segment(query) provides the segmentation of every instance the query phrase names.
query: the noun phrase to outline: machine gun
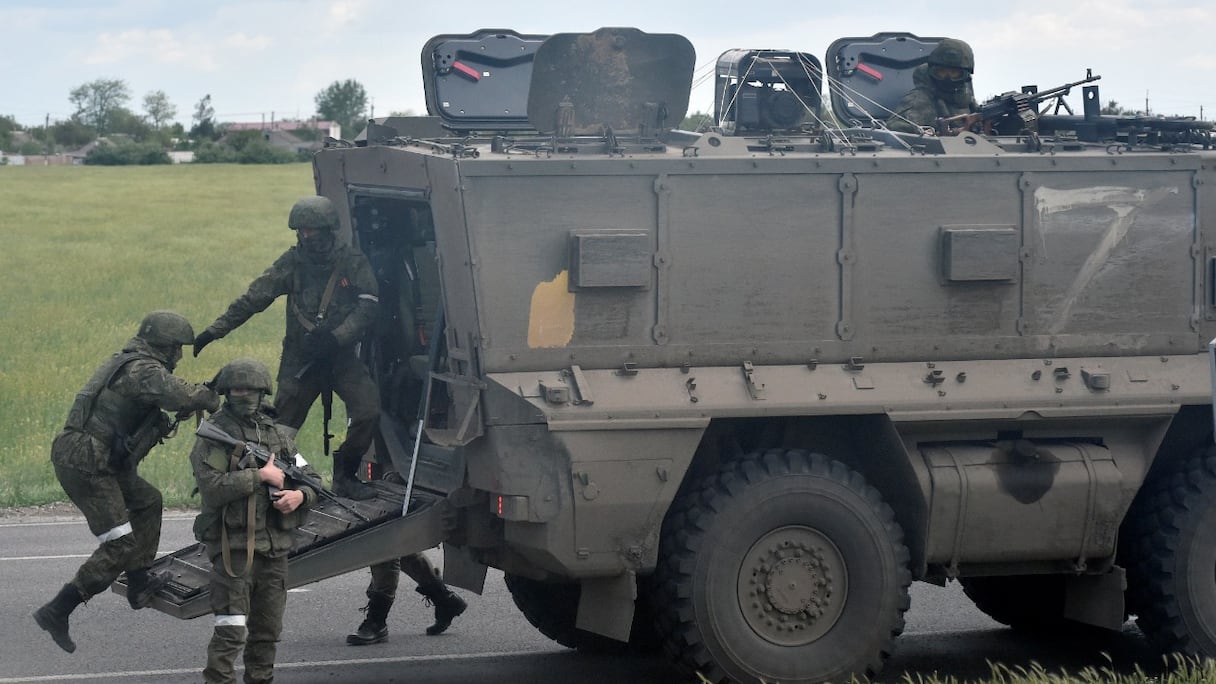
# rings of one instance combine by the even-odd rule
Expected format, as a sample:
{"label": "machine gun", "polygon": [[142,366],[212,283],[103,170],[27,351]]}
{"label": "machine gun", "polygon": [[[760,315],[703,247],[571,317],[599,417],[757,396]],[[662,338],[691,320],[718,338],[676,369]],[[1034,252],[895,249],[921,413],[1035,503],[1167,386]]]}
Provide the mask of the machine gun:
{"label": "machine gun", "polygon": [[[196,431],[197,436],[231,447],[239,447],[243,449],[246,459],[251,459],[260,468],[270,462],[272,454],[262,446],[238,440],[208,420],[202,420]],[[274,463],[284,474],[286,479],[312,487],[320,496],[337,504],[364,522],[370,522],[369,518],[360,513],[354,506],[346,502],[324,486],[319,478],[311,476],[290,460],[279,460]],[[278,488],[269,487],[272,499]]]}
{"label": "machine gun", "polygon": [[[1056,99],[1056,113],[1062,106],[1072,115],[1072,110],[1063,99],[1074,87],[1098,81],[1102,77],[1093,75],[1091,70],[1087,69],[1086,78],[1043,91],[1037,91],[1030,87],[1024,89],[1021,93],[1007,92],[982,104],[977,112],[936,119],[935,126],[938,135],[955,135],[964,130],[991,135],[995,132],[1018,133],[1025,131],[1036,131],[1040,113],[1038,109],[1039,104],[1052,98]],[[1016,130],[1007,130],[1009,122],[1017,122]]]}

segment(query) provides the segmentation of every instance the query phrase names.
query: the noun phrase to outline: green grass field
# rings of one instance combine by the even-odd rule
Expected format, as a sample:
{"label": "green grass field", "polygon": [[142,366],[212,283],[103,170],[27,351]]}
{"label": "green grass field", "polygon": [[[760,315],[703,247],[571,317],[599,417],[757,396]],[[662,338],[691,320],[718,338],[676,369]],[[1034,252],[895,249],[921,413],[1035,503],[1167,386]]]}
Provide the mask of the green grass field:
{"label": "green grass field", "polygon": [[[49,463],[49,448],[76,394],[97,366],[133,335],[142,316],[152,309],[171,309],[184,314],[200,332],[295,239],[285,222],[291,205],[298,197],[314,193],[310,164],[283,165],[190,165],[143,167],[0,167],[0,268],[9,277],[0,309],[0,508],[65,500]],[[257,357],[275,371],[285,322],[282,299],[229,336],[211,345],[196,359],[187,352],[176,373],[194,383],[211,378],[224,363],[239,356]],[[142,475],[162,489],[167,505],[189,505],[193,481],[186,458],[194,438],[184,423],[180,435],[154,450],[140,468]],[[320,405],[301,434],[300,447],[309,456],[320,451]],[[345,419],[337,400],[333,424],[340,438]],[[329,459],[313,457],[308,460],[327,472]]]}

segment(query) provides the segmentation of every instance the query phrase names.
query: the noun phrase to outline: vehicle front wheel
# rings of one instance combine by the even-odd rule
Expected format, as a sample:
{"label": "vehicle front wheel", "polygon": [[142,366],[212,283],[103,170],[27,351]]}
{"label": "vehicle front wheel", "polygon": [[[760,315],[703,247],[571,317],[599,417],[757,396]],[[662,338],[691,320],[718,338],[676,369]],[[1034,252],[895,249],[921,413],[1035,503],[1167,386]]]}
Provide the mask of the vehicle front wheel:
{"label": "vehicle front wheel", "polygon": [[911,578],[903,533],[878,491],[842,463],[800,450],[770,450],[731,461],[675,502],[664,524],[654,592],[658,629],[667,649],[683,667],[711,682],[820,682],[872,676],[880,670],[903,626]]}
{"label": "vehicle front wheel", "polygon": [[1216,658],[1216,447],[1211,447],[1165,472],[1157,473],[1134,510],[1137,517],[1127,540],[1129,598],[1137,614],[1137,624],[1155,646],[1165,652]]}

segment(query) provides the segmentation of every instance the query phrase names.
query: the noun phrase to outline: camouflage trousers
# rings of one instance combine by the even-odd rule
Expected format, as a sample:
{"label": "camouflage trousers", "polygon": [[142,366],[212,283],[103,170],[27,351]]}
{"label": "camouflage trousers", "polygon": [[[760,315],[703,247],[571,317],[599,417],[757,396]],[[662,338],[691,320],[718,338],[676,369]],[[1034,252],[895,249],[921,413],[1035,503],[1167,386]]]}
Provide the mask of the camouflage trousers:
{"label": "camouflage trousers", "polygon": [[414,554],[370,566],[371,580],[366,592],[367,597],[371,600],[377,595],[383,597],[390,604],[394,601],[399,583],[400,573],[404,572],[420,587],[432,586],[441,583],[438,571],[423,554]]}
{"label": "camouflage trousers", "polygon": [[[210,603],[215,619],[213,634],[207,649],[207,663],[202,675],[208,684],[235,683],[235,661],[243,648],[245,669],[244,680],[247,684],[270,682],[274,679],[273,669],[286,600],[287,556],[270,557],[255,553],[252,567],[246,575],[233,578],[225,571],[218,546],[213,549],[209,546],[208,551],[212,559],[212,569],[210,577]],[[231,549],[231,563],[234,568],[245,568],[246,552],[242,549]]]}
{"label": "camouflage trousers", "polygon": [[56,477],[73,503],[83,514],[93,535],[99,537],[100,545],[77,571],[72,583],[85,601],[104,591],[122,572],[150,566],[158,549],[162,519],[162,497],[160,491],[137,474],[134,468],[113,473],[91,473],[55,464]]}
{"label": "camouflage trousers", "polygon": [[379,392],[365,365],[354,354],[337,354],[329,366],[311,367],[298,380],[295,376],[306,366],[284,360],[281,364],[278,375],[278,391],[275,396],[276,422],[297,430],[303,425],[313,405],[323,390],[328,387],[343,401],[349,423],[344,442],[334,452],[334,471],[354,476],[364,455],[370,448],[377,431],[380,411]]}

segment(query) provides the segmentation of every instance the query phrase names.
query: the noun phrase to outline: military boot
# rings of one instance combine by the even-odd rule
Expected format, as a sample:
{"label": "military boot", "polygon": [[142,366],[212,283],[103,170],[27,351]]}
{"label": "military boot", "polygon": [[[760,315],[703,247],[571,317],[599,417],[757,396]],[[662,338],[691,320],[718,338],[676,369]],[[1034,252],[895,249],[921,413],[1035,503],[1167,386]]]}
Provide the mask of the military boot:
{"label": "military boot", "polygon": [[69,634],[68,618],[75,608],[83,602],[80,592],[70,583],[64,585],[55,598],[38,609],[33,615],[38,626],[49,633],[57,645],[65,651],[71,653],[75,651],[76,646]]}
{"label": "military boot", "polygon": [[425,586],[420,586],[415,590],[425,597],[424,602],[428,605],[433,605],[435,614],[435,623],[425,629],[427,635],[437,635],[446,631],[454,619],[465,611],[468,604],[441,582]]}
{"label": "military boot", "polygon": [[147,568],[127,571],[128,586],[127,591],[127,598],[132,609],[139,610],[149,605],[154,595],[170,582],[171,576],[168,572],[152,572]]}
{"label": "military boot", "polygon": [[366,618],[359,626],[356,632],[347,636],[347,644],[352,646],[369,645],[387,641],[388,635],[386,620],[393,601],[381,594],[371,594],[369,598],[369,602],[365,608]]}
{"label": "military boot", "polygon": [[338,449],[333,455],[334,460],[333,477],[333,490],[336,495],[353,500],[361,501],[373,499],[377,496],[375,490],[358,479],[357,475],[359,464],[356,460],[355,464],[347,463],[345,455]]}
{"label": "military boot", "polygon": [[373,499],[377,496],[375,490],[368,486],[353,475],[346,474],[339,472],[335,472],[333,491],[336,495],[345,498],[358,501],[363,501]]}

